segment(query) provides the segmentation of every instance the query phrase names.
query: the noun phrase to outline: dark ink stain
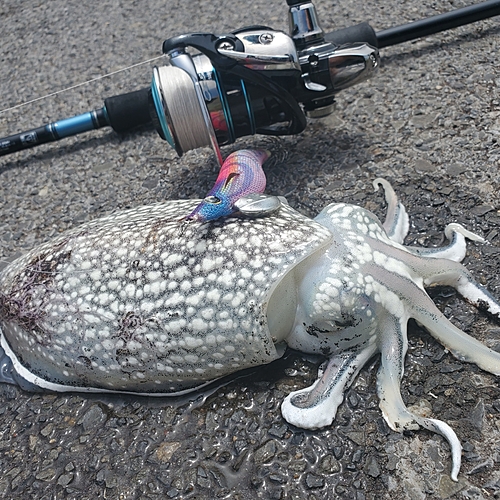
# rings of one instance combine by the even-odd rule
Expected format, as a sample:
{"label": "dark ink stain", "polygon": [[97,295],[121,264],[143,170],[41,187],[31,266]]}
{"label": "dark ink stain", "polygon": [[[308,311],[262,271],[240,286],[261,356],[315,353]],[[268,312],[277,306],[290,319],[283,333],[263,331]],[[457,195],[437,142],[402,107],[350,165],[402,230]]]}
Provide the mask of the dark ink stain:
{"label": "dark ink stain", "polygon": [[68,239],[64,239],[50,250],[33,257],[26,267],[13,278],[10,289],[0,292],[0,312],[5,320],[14,322],[22,326],[28,331],[36,331],[40,335],[42,345],[50,345],[50,335],[40,326],[46,316],[46,308],[50,295],[54,289],[54,282],[58,266],[69,261],[72,254],[71,250],[61,251],[68,244]]}

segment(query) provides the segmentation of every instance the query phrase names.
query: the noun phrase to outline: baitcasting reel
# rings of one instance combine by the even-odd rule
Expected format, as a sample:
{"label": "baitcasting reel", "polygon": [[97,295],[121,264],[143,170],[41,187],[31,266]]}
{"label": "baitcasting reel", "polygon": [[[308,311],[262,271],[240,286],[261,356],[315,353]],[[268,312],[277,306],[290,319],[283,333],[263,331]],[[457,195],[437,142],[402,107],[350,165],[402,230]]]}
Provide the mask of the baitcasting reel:
{"label": "baitcasting reel", "polygon": [[254,134],[287,135],[300,133],[306,126],[306,116],[320,118],[333,112],[335,95],[341,90],[363,81],[372,75],[379,65],[379,49],[500,14],[500,0],[491,0],[405,25],[376,32],[366,23],[326,34],[321,29],[314,6],[309,0],[288,0],[290,35],[265,26],[252,26],[219,36],[203,33],[186,34],[167,39],[162,45],[170,64],[154,68],[151,88],[107,98],[103,108],[48,124],[38,128],[0,139],[0,156],[109,125],[117,132],[126,132],[138,126],[153,123],[159,134],[180,154],[199,147],[210,146],[222,165],[220,146],[233,143],[237,138]]}

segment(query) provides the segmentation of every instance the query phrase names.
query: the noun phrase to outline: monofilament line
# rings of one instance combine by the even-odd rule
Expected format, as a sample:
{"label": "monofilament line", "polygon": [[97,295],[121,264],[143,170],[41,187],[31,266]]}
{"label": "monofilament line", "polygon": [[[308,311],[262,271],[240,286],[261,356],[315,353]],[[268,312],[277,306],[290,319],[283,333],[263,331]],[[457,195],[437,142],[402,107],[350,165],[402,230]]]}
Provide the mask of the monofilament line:
{"label": "monofilament line", "polygon": [[114,75],[142,65],[147,64],[162,58],[166,56],[160,55],[126,67],[117,70],[91,79],[71,86],[48,94],[47,95],[30,100],[2,110],[0,110],[0,114],[2,114],[22,107],[27,105],[59,94],[79,87]]}

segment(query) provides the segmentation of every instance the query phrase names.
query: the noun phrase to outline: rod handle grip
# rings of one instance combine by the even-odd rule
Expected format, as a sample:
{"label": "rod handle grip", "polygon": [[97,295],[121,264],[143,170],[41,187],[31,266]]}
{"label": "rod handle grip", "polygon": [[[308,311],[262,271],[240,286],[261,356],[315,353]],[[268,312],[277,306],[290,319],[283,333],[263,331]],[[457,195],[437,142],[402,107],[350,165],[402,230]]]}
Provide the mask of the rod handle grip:
{"label": "rod handle grip", "polygon": [[104,102],[106,113],[107,121],[114,131],[121,133],[127,132],[139,126],[148,124],[152,122],[150,114],[149,94],[150,88],[145,88],[139,90],[119,95],[106,98]]}

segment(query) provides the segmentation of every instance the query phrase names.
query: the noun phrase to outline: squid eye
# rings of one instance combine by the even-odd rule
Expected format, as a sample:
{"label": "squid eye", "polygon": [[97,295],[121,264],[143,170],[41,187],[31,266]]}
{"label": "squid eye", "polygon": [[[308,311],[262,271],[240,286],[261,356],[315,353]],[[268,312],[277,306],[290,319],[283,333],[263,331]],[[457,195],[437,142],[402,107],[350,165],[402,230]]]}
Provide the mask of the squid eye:
{"label": "squid eye", "polygon": [[215,196],[208,196],[203,200],[206,202],[212,204],[217,204],[221,203],[221,199]]}

